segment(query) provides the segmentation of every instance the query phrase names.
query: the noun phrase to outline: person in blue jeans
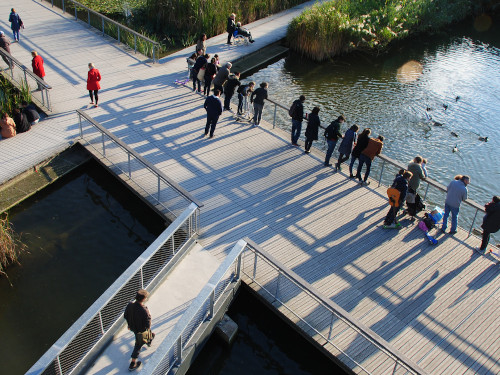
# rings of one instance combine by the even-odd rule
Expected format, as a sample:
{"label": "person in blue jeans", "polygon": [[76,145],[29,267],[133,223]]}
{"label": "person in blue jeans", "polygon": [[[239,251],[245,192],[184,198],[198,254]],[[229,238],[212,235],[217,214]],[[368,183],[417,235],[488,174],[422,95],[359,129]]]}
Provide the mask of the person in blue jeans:
{"label": "person in blue jeans", "polygon": [[345,121],[345,119],[341,114],[336,120],[332,121],[330,125],[325,129],[324,135],[326,139],[328,146],[324,163],[324,166],[331,166],[330,159],[332,155],[339,138],[343,138],[341,131],[341,126]]}
{"label": "person in blue jeans", "polygon": [[11,23],[11,28],[13,32],[14,42],[19,42],[19,32],[20,28],[24,25],[20,17],[16,12],[14,8],[12,8],[11,11],[9,18],[9,22]]}
{"label": "person in blue jeans", "polygon": [[289,112],[292,118],[291,141],[292,145],[297,146],[299,145],[297,143],[301,133],[302,122],[304,117],[304,109],[303,104],[305,101],[305,96],[301,95],[298,100],[295,100],[292,105]]}
{"label": "person in blue jeans", "polygon": [[470,177],[466,175],[457,175],[453,181],[451,181],[447,188],[447,194],[445,202],[445,209],[443,217],[443,224],[441,230],[444,234],[446,232],[448,219],[451,212],[452,217],[451,222],[450,234],[454,234],[457,233],[458,217],[461,202],[466,200],[468,196],[467,186],[470,182]]}

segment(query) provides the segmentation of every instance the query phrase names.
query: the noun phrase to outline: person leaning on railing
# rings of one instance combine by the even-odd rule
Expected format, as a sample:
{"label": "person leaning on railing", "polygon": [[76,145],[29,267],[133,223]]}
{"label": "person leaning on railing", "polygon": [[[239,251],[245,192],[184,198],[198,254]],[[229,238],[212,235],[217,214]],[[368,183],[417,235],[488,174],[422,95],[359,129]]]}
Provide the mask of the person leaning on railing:
{"label": "person leaning on railing", "polygon": [[458,220],[458,216],[461,203],[468,199],[468,193],[467,186],[470,182],[470,177],[466,175],[457,175],[450,183],[447,188],[447,194],[445,202],[445,209],[443,218],[443,222],[441,230],[444,233],[446,233],[447,225],[448,218],[450,213],[452,214],[452,221],[450,231],[449,233],[453,235],[453,234],[457,233]]}
{"label": "person leaning on railing", "polygon": [[500,229],[500,196],[493,196],[492,201],[485,205],[486,214],[483,219],[483,222],[481,226],[483,230],[482,237],[482,242],[480,247],[478,250],[481,252],[485,252],[490,239],[490,234],[495,233]]}
{"label": "person leaning on railing", "polygon": [[254,126],[259,126],[261,118],[264,105],[264,100],[268,99],[268,91],[267,93],[268,86],[268,82],[262,82],[259,88],[257,89],[251,94],[250,101],[254,106],[254,116],[253,120]]}
{"label": "person leaning on railing", "polygon": [[[10,54],[11,53],[10,49],[10,45],[11,43],[3,31],[0,31],[0,47]],[[8,59],[7,57],[2,54],[2,57],[3,59],[10,68],[13,68],[14,66],[13,62]]]}

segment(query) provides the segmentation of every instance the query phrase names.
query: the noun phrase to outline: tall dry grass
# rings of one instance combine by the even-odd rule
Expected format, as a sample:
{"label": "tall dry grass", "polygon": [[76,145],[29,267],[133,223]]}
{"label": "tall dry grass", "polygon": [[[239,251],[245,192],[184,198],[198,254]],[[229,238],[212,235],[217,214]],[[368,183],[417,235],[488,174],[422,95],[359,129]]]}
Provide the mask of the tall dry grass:
{"label": "tall dry grass", "polygon": [[14,230],[8,218],[8,215],[4,214],[0,217],[0,275],[7,275],[5,271],[8,266],[12,264],[19,263],[18,257],[22,252],[26,250],[26,245],[21,242],[20,237]]}

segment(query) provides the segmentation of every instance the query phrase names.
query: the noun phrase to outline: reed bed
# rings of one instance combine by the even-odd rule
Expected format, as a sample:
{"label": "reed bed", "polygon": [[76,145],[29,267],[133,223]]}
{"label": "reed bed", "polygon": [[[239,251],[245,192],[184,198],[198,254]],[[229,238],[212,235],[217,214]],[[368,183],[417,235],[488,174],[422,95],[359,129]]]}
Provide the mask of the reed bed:
{"label": "reed bed", "polygon": [[392,41],[405,38],[414,33],[436,30],[448,24],[462,20],[468,15],[472,14],[479,3],[473,0],[333,0],[328,2],[315,5],[291,21],[288,30],[287,39],[291,49],[307,57],[317,61],[321,61],[356,50],[380,51],[386,48]]}
{"label": "reed bed", "polygon": [[0,275],[8,276],[5,271],[7,267],[12,264],[19,264],[19,256],[22,252],[26,250],[26,245],[21,242],[20,237],[14,230],[8,218],[8,214],[2,214],[0,217]]}
{"label": "reed bed", "polygon": [[19,108],[22,101],[24,100],[31,103],[31,98],[30,87],[23,83],[22,83],[20,88],[15,87],[11,82],[4,77],[0,75],[0,108],[2,113],[5,112],[12,116],[14,108]]}

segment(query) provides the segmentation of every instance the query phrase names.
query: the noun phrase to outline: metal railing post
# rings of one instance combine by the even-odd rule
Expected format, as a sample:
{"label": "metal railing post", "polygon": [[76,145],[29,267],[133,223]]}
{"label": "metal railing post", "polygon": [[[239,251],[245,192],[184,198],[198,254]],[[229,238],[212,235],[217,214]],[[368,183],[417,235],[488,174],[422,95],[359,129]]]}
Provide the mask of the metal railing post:
{"label": "metal railing post", "polygon": [[209,313],[208,320],[211,320],[214,314],[215,295],[215,289],[213,289],[210,294],[210,300]]}
{"label": "metal railing post", "polygon": [[179,365],[182,361],[183,350],[182,347],[182,336],[181,334],[177,340],[177,349],[178,363]]}
{"label": "metal railing post", "polygon": [[59,355],[56,357],[57,361],[57,368],[59,375],[63,375],[62,367],[60,362],[60,358]]}
{"label": "metal railing post", "polygon": [[100,310],[98,314],[99,318],[100,326],[102,335],[106,334],[105,333],[104,327],[103,324],[101,311]]}
{"label": "metal railing post", "polygon": [[104,18],[101,17],[102,23],[102,33],[103,37],[105,35]]}
{"label": "metal railing post", "polygon": [[254,281],[256,277],[257,264],[258,254],[257,256],[257,251],[255,250],[253,250],[255,255],[254,256],[254,265],[253,272],[252,281]]}
{"label": "metal railing post", "polygon": [[131,157],[130,152],[127,152],[128,158],[128,173],[130,179],[131,177]]}
{"label": "metal railing post", "polygon": [[331,335],[333,330],[334,318],[335,316],[333,312],[332,311],[332,316],[329,330],[328,339],[329,340],[331,340]]}
{"label": "metal railing post", "polygon": [[[41,88],[41,93],[42,105],[47,107],[45,103],[45,97],[44,99],[45,92],[48,90],[44,87]],[[38,85],[38,82],[37,83]],[[40,88],[40,85],[39,86]]]}
{"label": "metal railing post", "polygon": [[77,9],[76,4],[74,10],[75,8],[75,21],[77,21],[78,20],[77,15]]}
{"label": "metal railing post", "polygon": [[279,272],[277,279],[276,292],[275,290],[274,300],[276,301],[278,299],[279,289],[280,281],[282,273],[280,269]]}
{"label": "metal railing post", "polygon": [[140,270],[141,282],[141,289],[144,289],[144,281],[143,272],[143,268],[142,266]]}
{"label": "metal railing post", "polygon": [[430,185],[428,182],[427,185],[423,199],[425,201],[427,196]]}
{"label": "metal railing post", "polygon": [[239,280],[241,275],[241,267],[242,257],[242,253],[240,253],[237,259],[237,263],[236,272],[235,277],[236,275],[236,280]]}
{"label": "metal railing post", "polygon": [[90,16],[90,9],[87,9],[88,17],[88,23],[89,27],[91,27]]}
{"label": "metal railing post", "polygon": [[105,140],[104,133],[101,133],[103,151],[103,155],[104,157],[106,156],[105,149]]}
{"label": "metal railing post", "polygon": [[134,53],[137,53],[137,36],[138,35],[134,34]]}
{"label": "metal railing post", "polygon": [[384,168],[385,164],[385,160],[384,159],[381,167],[380,175],[378,183],[378,187],[380,187],[383,173]]}
{"label": "metal railing post", "polygon": [[82,125],[81,116],[79,112],[78,115],[79,121],[80,137],[83,138],[83,132]]}
{"label": "metal railing post", "polygon": [[158,177],[158,189],[157,196],[158,194],[157,199],[159,203],[160,201],[160,187],[161,179],[159,175]]}
{"label": "metal railing post", "polygon": [[477,207],[476,210],[473,220],[471,224],[467,238],[470,237],[472,232],[475,221],[479,210]]}
{"label": "metal railing post", "polygon": [[276,122],[277,109],[277,105],[278,104],[274,103],[274,112],[273,125],[273,129],[275,128]]}
{"label": "metal railing post", "polygon": [[120,26],[117,26],[117,39],[119,44],[120,42],[120,37],[121,39],[120,32],[120,28],[121,30]]}
{"label": "metal railing post", "polygon": [[25,80],[26,88],[29,88],[27,76],[26,70],[24,68],[24,76]]}
{"label": "metal railing post", "polygon": [[65,0],[62,0],[62,5],[63,13],[65,13]]}

